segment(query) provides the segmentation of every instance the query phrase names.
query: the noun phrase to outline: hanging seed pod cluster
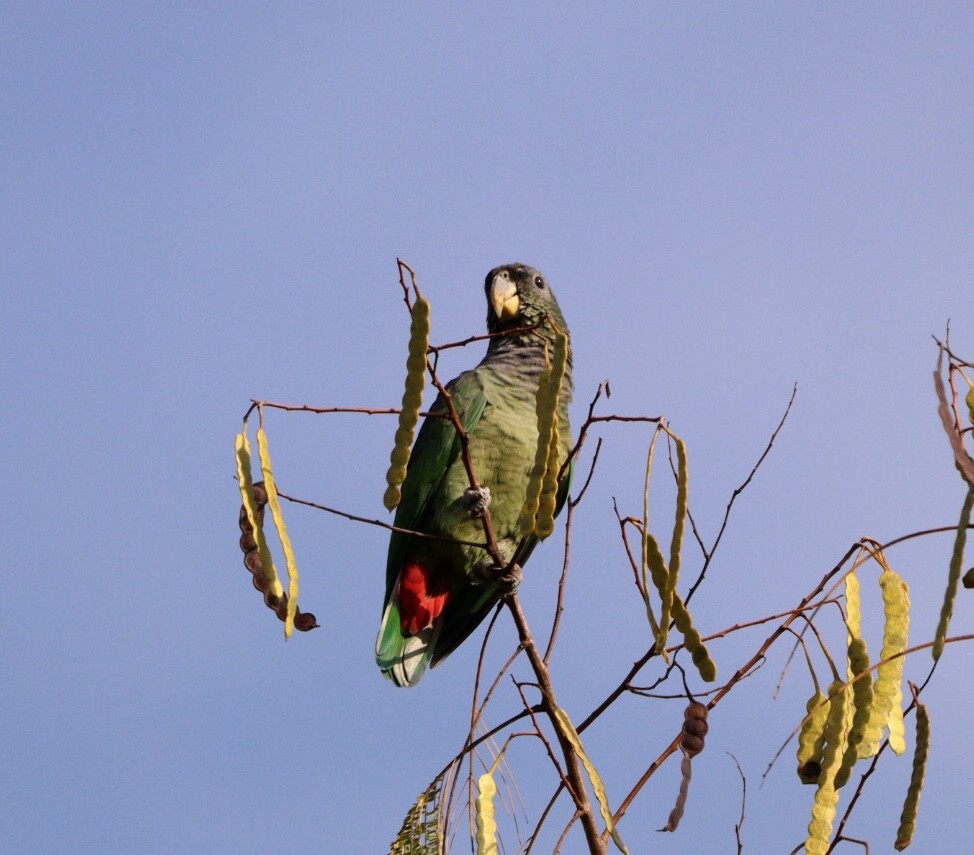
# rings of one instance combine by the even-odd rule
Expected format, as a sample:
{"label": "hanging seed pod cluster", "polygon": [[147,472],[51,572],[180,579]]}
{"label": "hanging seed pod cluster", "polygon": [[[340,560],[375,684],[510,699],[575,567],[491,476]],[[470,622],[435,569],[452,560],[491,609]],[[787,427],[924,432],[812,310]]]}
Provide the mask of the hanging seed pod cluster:
{"label": "hanging seed pod cluster", "polygon": [[[286,621],[287,615],[288,597],[281,587],[275,571],[271,574],[265,573],[265,563],[261,557],[257,534],[262,529],[267,498],[263,482],[257,482],[253,485],[256,511],[256,527],[251,523],[247,505],[240,506],[239,525],[242,533],[239,542],[243,557],[243,562],[246,569],[251,572],[253,585],[263,596],[265,605],[273,611],[281,621]],[[297,608],[294,620],[295,630],[306,631],[318,627],[315,616],[309,612],[302,612]],[[273,563],[267,565],[273,569]]]}
{"label": "hanging seed pod cluster", "polygon": [[880,664],[875,669],[875,680],[871,679],[871,665],[866,641],[861,637],[860,583],[853,568],[845,581],[847,625],[849,634],[846,663],[848,680],[834,679],[826,695],[817,690],[809,700],[798,738],[798,775],[801,782],[817,786],[805,850],[810,855],[828,852],[841,788],[847,784],[856,763],[861,759],[873,757],[879,750],[884,733],[888,733],[889,746],[898,754],[905,752],[902,700],[904,653],[907,648],[909,621],[909,594],[905,581],[889,567],[881,550],[869,548],[868,553],[883,568],[879,578],[885,620]]}
{"label": "hanging seed pod cluster", "polygon": [[[291,543],[284,522],[273,474],[266,435],[262,427],[258,429],[257,435],[263,481],[253,482],[251,472],[251,450],[244,421],[244,429],[235,439],[237,472],[242,502],[239,517],[239,526],[242,532],[239,543],[244,556],[244,566],[251,572],[254,586],[263,596],[265,604],[285,623],[285,636],[289,638],[294,629],[307,631],[318,626],[314,615],[308,612],[302,613],[298,607],[298,571]],[[263,527],[264,509],[268,503],[271,507],[272,516],[285,556],[290,589],[285,593],[277,573]]]}
{"label": "hanging seed pod cluster", "polygon": [[[703,681],[714,682],[717,672],[716,665],[693,622],[685,603],[677,591],[684,532],[688,505],[688,458],[685,442],[661,424],[650,442],[644,482],[642,533],[642,589],[644,593],[647,616],[656,640],[656,650],[664,654],[671,621],[684,638],[684,645]],[[664,558],[659,543],[649,528],[649,497],[655,442],[661,431],[673,439],[677,452],[677,494],[674,522],[671,538],[669,564]],[[661,605],[659,621],[654,615],[649,593],[654,587],[659,595]]]}

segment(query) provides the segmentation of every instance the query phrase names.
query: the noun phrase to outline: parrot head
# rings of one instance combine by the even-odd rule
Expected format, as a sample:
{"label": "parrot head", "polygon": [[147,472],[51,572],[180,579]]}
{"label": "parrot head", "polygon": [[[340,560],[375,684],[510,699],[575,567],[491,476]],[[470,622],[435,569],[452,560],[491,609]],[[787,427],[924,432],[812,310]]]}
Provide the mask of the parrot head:
{"label": "parrot head", "polygon": [[547,316],[557,327],[564,328],[565,324],[559,307],[545,277],[537,270],[526,265],[514,263],[496,267],[487,274],[485,285],[488,307],[487,327],[490,333],[502,332],[511,328],[532,326],[542,323]]}

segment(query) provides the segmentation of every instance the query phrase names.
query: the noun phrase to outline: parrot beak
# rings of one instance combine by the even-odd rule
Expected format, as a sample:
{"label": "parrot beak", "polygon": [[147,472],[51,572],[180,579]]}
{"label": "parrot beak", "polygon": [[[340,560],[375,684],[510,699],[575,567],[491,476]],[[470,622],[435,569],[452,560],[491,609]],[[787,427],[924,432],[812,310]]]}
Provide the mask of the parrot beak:
{"label": "parrot beak", "polygon": [[498,274],[493,278],[490,289],[490,304],[496,317],[502,322],[518,317],[520,303],[515,284],[511,280],[505,271]]}

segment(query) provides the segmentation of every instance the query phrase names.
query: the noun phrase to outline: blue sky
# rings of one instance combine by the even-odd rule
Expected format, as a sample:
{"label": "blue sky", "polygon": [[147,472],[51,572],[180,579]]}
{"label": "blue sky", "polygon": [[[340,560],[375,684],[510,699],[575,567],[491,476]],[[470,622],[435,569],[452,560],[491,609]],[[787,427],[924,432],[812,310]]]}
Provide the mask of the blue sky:
{"label": "blue sky", "polygon": [[[772,455],[742,499],[693,613],[705,633],[793,606],[862,534],[884,539],[955,521],[964,494],[935,414],[933,340],[951,318],[955,350],[974,357],[970,283],[974,277],[974,12],[967,4],[388,4],[4,3],[0,9],[0,278],[6,295],[0,349],[8,605],[0,630],[3,687],[0,839],[14,852],[272,852],[285,842],[309,851],[384,852],[411,802],[463,741],[478,643],[470,642],[410,692],[382,681],[372,659],[383,588],[386,539],[380,530],[286,507],[303,577],[302,602],[323,628],[285,643],[239,563],[232,439],[250,397],[323,405],[396,406],[408,331],[396,279],[396,256],[414,265],[433,308],[433,340],[444,342],[482,331],[484,273],[496,264],[523,260],[547,273],[574,335],[577,424],[601,379],[612,379],[611,412],[665,416],[690,445],[692,510],[712,538],[730,494],[757,460],[797,381],[799,398]],[[802,841],[812,793],[795,781],[791,748],[761,789],[759,776],[799,718],[810,684],[796,665],[777,700],[772,693],[788,649],[776,647],[765,668],[716,708],[679,833],[658,835],[677,791],[676,763],[654,778],[620,828],[634,852],[733,851],[741,788],[731,751],[748,777],[745,852],[786,852]],[[564,706],[583,718],[650,643],[612,516],[613,495],[627,514],[640,511],[646,430],[606,428],[606,450],[576,523],[567,614],[553,668]],[[269,414],[268,430],[282,487],[294,494],[378,518],[394,423],[379,418]],[[954,645],[929,690],[935,740],[915,848],[960,851],[973,832],[955,797],[970,779],[968,649]],[[680,727],[681,703],[628,699],[585,739],[616,800]],[[913,641],[931,638],[950,554],[949,537],[916,542],[890,556],[914,589]],[[884,761],[848,831],[889,852],[910,761]],[[547,622],[561,553],[554,541],[535,552],[522,591],[528,615]],[[523,739],[509,758],[535,817],[552,779],[540,749]],[[741,634],[713,648],[722,675],[729,676],[765,636]],[[490,717],[496,722],[519,706],[514,689],[503,689]],[[515,638],[503,619],[491,654],[502,662]],[[479,359],[476,347],[444,359],[449,376]],[[971,604],[960,596],[953,632],[971,632]],[[906,666],[915,680],[929,667],[924,653]]]}

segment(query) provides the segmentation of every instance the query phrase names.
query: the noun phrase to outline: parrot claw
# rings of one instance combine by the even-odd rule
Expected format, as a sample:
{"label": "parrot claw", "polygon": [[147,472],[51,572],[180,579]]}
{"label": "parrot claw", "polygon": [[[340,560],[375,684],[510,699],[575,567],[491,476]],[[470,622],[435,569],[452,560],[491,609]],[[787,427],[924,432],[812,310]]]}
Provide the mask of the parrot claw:
{"label": "parrot claw", "polygon": [[494,578],[503,599],[515,593],[520,584],[523,579],[523,572],[521,567],[517,564],[511,564],[507,573],[503,573],[504,568],[497,568],[501,573]]}
{"label": "parrot claw", "polygon": [[520,566],[516,563],[508,565],[498,565],[485,562],[475,568],[477,577],[473,580],[475,584],[489,584],[497,588],[501,598],[509,596],[515,592],[523,579],[523,572]]}
{"label": "parrot claw", "polygon": [[464,500],[470,517],[476,519],[481,518],[485,515],[491,504],[491,492],[486,486],[482,486],[476,489],[472,488],[466,489],[464,493]]}

